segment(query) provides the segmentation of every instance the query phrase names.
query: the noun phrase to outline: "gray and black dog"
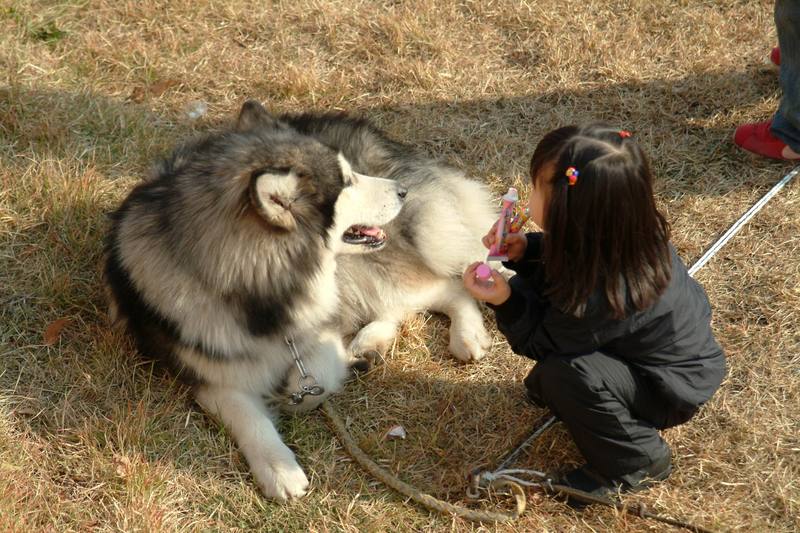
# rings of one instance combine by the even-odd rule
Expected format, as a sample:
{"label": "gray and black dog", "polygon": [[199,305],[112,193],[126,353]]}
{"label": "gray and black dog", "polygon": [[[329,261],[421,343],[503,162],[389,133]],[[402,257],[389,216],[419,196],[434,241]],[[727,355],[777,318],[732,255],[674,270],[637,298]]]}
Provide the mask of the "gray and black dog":
{"label": "gray and black dog", "polygon": [[[410,147],[391,140],[366,121],[335,114],[271,116],[258,102],[250,101],[243,106],[234,127],[182,145],[157,166],[152,176],[133,189],[113,216],[106,246],[105,276],[112,320],[132,335],[141,354],[162,361],[193,387],[198,403],[230,429],[264,495],[279,499],[303,496],[309,483],[291,450],[282,441],[273,423],[275,409],[299,410],[313,408],[341,386],[365,354],[384,353],[394,340],[400,322],[411,313],[431,309],[451,317],[449,351],[465,362],[482,357],[490,341],[478,307],[461,286],[460,275],[466,265],[485,254],[479,240],[497,217],[487,188]],[[346,350],[341,339],[353,336]]]}

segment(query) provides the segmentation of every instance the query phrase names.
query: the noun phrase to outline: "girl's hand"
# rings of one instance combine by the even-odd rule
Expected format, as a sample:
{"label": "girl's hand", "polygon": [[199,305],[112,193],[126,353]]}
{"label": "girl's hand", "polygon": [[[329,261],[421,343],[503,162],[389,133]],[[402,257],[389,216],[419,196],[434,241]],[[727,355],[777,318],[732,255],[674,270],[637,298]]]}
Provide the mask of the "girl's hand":
{"label": "girl's hand", "polygon": [[[527,246],[527,239],[524,233],[512,233],[506,235],[505,242],[507,249],[507,255],[510,261],[515,262],[520,260],[524,256]],[[499,222],[498,220],[492,227],[490,231],[481,239],[483,244],[488,250],[493,245],[496,239],[496,229]]]}
{"label": "girl's hand", "polygon": [[484,286],[477,281],[475,270],[481,262],[475,262],[467,267],[462,277],[465,289],[476,299],[482,301],[495,305],[499,305],[505,302],[511,296],[511,290],[509,285],[505,279],[496,270],[492,269],[492,278],[494,282],[489,286]]}

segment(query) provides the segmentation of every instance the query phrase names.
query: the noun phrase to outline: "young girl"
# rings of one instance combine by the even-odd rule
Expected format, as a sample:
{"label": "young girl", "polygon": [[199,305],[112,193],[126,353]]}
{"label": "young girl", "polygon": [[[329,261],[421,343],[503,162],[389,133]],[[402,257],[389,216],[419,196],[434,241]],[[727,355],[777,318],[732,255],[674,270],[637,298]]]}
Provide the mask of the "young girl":
{"label": "young girl", "polygon": [[[567,427],[588,464],[563,475],[558,482],[597,495],[641,489],[652,480],[663,480],[671,473],[671,452],[658,430],[686,423],[718,388],[725,374],[725,358],[710,329],[711,313],[704,289],[691,277],[669,241],[669,226],[654,204],[651,172],[646,156],[628,132],[597,124],[584,127],[568,126],[551,131],[540,141],[531,159],[532,194],[529,201],[532,219],[544,232],[507,235],[509,268],[517,273],[508,283],[494,270],[492,285],[477,284],[474,263],[463,273],[466,290],[495,310],[499,330],[506,336],[514,352],[538,361],[524,381],[529,400],[551,410]],[[493,230],[482,239],[487,249],[494,241]]]}

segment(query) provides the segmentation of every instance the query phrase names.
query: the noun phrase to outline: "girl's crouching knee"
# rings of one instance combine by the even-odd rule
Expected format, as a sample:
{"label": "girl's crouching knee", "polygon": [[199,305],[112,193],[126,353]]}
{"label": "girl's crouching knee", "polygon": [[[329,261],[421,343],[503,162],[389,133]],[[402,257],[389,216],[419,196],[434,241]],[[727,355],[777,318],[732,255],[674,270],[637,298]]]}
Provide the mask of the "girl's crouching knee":
{"label": "girl's crouching knee", "polygon": [[588,382],[580,378],[579,371],[571,365],[567,358],[556,356],[551,356],[539,360],[523,381],[527,399],[536,406],[544,408],[552,408],[559,403],[561,399],[568,395],[575,393],[576,388],[589,388]]}

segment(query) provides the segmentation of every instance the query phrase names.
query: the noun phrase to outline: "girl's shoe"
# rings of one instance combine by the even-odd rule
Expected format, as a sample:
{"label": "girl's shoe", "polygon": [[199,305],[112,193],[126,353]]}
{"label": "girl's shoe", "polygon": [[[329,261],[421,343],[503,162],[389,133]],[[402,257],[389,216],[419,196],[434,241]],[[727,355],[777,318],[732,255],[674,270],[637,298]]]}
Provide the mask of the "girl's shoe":
{"label": "girl's shoe", "polygon": [[[554,485],[560,485],[586,493],[591,496],[600,498],[609,499],[622,493],[638,492],[647,488],[655,482],[667,479],[672,471],[671,459],[668,453],[664,458],[634,472],[611,479],[605,477],[594,471],[590,466],[586,465],[566,473],[553,481]],[[576,509],[581,509],[593,503],[582,499],[577,495],[567,495],[567,504]]]}
{"label": "girl's shoe", "polygon": [[800,159],[800,154],[796,153],[785,143],[773,135],[770,130],[772,121],[771,120],[763,122],[743,124],[737,128],[734,134],[734,143],[743,149],[759,155],[774,159],[787,160],[795,160]]}
{"label": "girl's shoe", "polygon": [[778,47],[774,47],[771,52],[770,55],[770,59],[773,64],[777,66],[780,66],[781,61],[781,57],[780,48]]}

